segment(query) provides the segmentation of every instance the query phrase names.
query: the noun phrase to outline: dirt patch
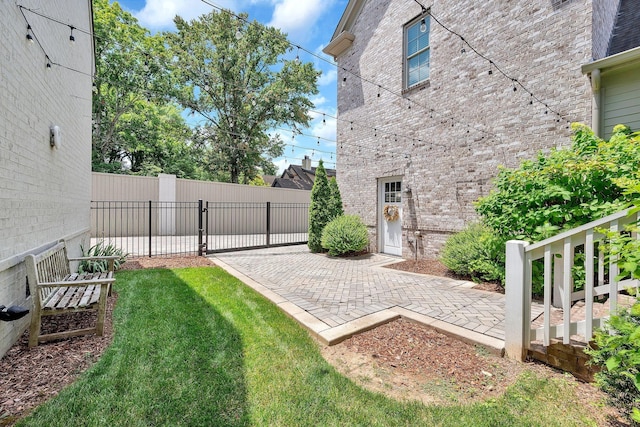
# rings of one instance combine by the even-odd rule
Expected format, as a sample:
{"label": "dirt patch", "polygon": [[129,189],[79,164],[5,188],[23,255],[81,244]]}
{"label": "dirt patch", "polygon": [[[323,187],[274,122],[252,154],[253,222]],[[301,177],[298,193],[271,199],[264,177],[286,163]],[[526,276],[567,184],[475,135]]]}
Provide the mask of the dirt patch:
{"label": "dirt patch", "polygon": [[[24,416],[35,407],[58,394],[61,389],[70,384],[83,372],[97,361],[111,342],[113,337],[112,322],[112,314],[117,296],[114,292],[107,300],[107,311],[103,336],[88,335],[42,344],[29,350],[27,329],[18,342],[12,346],[0,361],[0,388],[2,395],[0,399],[0,426],[8,426]],[[85,312],[43,318],[42,332],[47,333],[79,328],[92,327],[95,323],[96,317],[95,313]]]}
{"label": "dirt patch", "polygon": [[142,257],[129,259],[121,266],[121,270],[134,270],[148,268],[177,268],[188,267],[213,266],[214,264],[209,258],[197,256],[186,256],[182,257],[169,257],[165,258],[159,257]]}
{"label": "dirt patch", "polygon": [[491,354],[481,347],[467,344],[422,325],[404,319],[400,319],[355,336],[335,346],[321,346],[322,354],[337,370],[364,388],[381,393],[398,400],[414,400],[429,404],[441,404],[445,405],[475,402],[502,395],[509,386],[525,371],[533,371],[536,375],[551,378],[561,378],[574,384],[580,403],[588,414],[602,426],[626,426],[617,410],[605,405],[605,395],[592,385],[580,381],[562,372],[539,363],[521,363]]}
{"label": "dirt patch", "polygon": [[[385,267],[398,270],[443,277],[445,277],[457,280],[464,280],[473,282],[477,282],[473,278],[465,276],[458,275],[451,271],[438,260],[436,259],[423,259],[421,260],[406,260],[385,266]],[[504,288],[500,283],[486,282],[479,282],[472,288],[475,289],[482,290],[504,294]]]}

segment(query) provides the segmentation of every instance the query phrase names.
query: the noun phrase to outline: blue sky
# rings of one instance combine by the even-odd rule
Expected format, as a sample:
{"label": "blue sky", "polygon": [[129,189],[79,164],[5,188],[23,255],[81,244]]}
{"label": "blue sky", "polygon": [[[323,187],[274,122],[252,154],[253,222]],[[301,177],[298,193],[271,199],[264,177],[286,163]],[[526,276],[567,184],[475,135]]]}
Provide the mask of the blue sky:
{"label": "blue sky", "polygon": [[[347,0],[206,0],[210,3],[239,12],[247,12],[250,20],[255,20],[278,28],[287,33],[291,42],[330,60],[331,58],[322,53],[322,48],[328,43],[347,4]],[[311,156],[315,167],[317,160],[322,158],[326,167],[335,168],[336,121],[328,116],[336,116],[336,67],[301,51],[299,55],[302,61],[313,62],[318,70],[322,71],[318,86],[320,93],[312,98],[315,105],[314,110],[328,115],[315,115],[311,126],[302,132],[314,137],[297,136],[293,140],[290,132],[280,132],[285,143],[295,145],[286,147],[284,156],[275,160],[281,173],[290,163],[299,164],[305,155]],[[186,19],[192,19],[214,9],[200,0],[117,0],[120,5],[135,16],[143,26],[154,32],[174,29],[173,19],[176,14]]]}

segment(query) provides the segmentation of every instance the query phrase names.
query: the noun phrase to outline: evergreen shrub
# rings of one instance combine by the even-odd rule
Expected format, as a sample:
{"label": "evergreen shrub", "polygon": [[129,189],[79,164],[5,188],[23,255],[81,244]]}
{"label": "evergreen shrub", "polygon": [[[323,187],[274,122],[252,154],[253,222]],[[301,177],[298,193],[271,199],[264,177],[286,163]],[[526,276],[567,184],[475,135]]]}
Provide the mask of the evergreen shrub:
{"label": "evergreen shrub", "polygon": [[361,252],[368,246],[368,233],[365,225],[357,215],[343,215],[332,220],[325,228],[322,234],[322,247],[328,250],[329,254],[333,256],[338,256]]}
{"label": "evergreen shrub", "polygon": [[504,268],[505,262],[505,241],[499,237],[488,227],[480,223],[472,223],[463,230],[451,236],[446,242],[442,250],[440,257],[441,262],[450,270],[461,276],[468,276],[475,280],[498,282],[504,285],[505,272]]}

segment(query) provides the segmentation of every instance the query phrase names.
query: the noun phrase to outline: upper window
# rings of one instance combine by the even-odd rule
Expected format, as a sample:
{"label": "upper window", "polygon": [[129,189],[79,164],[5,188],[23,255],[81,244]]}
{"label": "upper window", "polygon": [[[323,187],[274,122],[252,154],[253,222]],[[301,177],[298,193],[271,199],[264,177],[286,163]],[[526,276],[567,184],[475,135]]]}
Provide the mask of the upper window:
{"label": "upper window", "polygon": [[429,79],[430,59],[430,46],[429,42],[430,24],[429,14],[427,14],[408,24],[405,28],[405,44],[404,48],[405,54],[405,62],[404,66],[405,72],[405,88],[409,88]]}

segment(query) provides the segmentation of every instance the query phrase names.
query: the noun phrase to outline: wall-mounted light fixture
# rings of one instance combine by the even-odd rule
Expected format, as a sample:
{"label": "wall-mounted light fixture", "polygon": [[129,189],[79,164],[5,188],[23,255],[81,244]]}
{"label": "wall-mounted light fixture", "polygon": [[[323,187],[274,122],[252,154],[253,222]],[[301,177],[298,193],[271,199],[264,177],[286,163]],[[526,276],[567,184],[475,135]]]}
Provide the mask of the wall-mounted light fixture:
{"label": "wall-mounted light fixture", "polygon": [[60,148],[61,140],[61,134],[60,127],[56,125],[54,125],[50,127],[50,146],[53,148]]}

